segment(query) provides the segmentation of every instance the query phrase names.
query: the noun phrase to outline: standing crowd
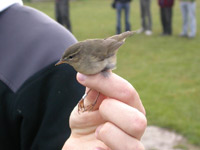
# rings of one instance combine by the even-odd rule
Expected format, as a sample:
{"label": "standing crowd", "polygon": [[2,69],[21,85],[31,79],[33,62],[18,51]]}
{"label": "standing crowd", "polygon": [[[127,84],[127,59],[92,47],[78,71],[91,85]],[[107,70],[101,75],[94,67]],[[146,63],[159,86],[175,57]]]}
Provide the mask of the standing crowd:
{"label": "standing crowd", "polygon": [[[180,34],[181,38],[182,37],[194,38],[196,35],[196,18],[195,14],[196,10],[196,4],[195,0],[180,0],[180,8],[181,10],[183,23],[182,24],[182,31]],[[173,8],[175,1],[176,0],[158,0],[158,4],[160,8],[160,18],[162,26],[162,36],[167,36],[172,35],[172,26]],[[140,0],[141,20],[141,28],[136,32],[139,33],[143,33],[143,32],[147,35],[152,35],[152,26],[151,5],[151,0]],[[121,32],[121,13],[124,8],[125,16],[125,31],[131,30],[131,25],[129,20],[130,8],[130,4],[131,0],[114,0],[112,5],[116,10],[117,15],[116,34],[122,33]]]}

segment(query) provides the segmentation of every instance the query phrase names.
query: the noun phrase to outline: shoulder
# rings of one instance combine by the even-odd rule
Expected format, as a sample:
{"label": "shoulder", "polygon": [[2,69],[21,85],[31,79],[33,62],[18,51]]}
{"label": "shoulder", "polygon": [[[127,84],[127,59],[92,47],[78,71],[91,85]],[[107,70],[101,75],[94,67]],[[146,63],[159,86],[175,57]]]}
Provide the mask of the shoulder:
{"label": "shoulder", "polygon": [[59,59],[66,48],[77,42],[74,36],[67,30],[52,19],[43,13],[30,7],[22,6],[16,4],[12,6],[2,13],[0,15],[0,22],[1,20],[0,30],[0,79],[14,92],[18,90],[26,80],[42,69],[59,60]]}

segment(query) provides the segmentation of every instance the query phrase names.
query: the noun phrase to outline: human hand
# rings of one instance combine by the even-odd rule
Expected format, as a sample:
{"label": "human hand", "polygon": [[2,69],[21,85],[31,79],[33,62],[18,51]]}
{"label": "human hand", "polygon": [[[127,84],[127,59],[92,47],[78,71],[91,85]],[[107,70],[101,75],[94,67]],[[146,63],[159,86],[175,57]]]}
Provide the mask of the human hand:
{"label": "human hand", "polygon": [[98,93],[97,90],[101,93],[98,99],[97,103],[93,109],[93,111],[78,114],[78,107],[76,106],[72,112],[70,118],[70,125],[72,132],[70,138],[68,139],[63,147],[63,150],[116,150],[143,150],[144,148],[140,140],[140,139],[144,132],[147,123],[145,115],[145,111],[138,94],[131,84],[122,78],[112,72],[109,77],[106,78],[100,74],[90,76],[86,76],[79,73],[77,75],[77,80],[83,85],[91,89],[94,89],[89,94],[84,101],[85,106],[91,104],[95,99]]}

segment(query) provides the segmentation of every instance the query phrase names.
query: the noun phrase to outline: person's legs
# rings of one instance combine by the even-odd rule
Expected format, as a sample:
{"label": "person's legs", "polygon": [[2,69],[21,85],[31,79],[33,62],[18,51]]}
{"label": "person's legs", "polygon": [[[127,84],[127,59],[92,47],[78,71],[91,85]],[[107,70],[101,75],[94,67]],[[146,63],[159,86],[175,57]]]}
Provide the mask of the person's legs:
{"label": "person's legs", "polygon": [[55,13],[56,21],[61,24],[63,24],[61,14],[60,7],[60,3],[58,2],[56,2],[55,7]]}
{"label": "person's legs", "polygon": [[145,15],[145,0],[140,0],[140,6],[141,16],[141,20],[142,30],[145,31],[146,29]]}
{"label": "person's legs", "polygon": [[124,4],[125,16],[125,31],[130,31],[131,29],[130,22],[129,21],[130,7],[130,3],[128,2]]}
{"label": "person's legs", "polygon": [[69,2],[67,1],[66,3],[62,5],[62,17],[63,23],[67,28],[68,29],[71,31],[70,15],[69,14]]}
{"label": "person's legs", "polygon": [[180,35],[181,36],[187,36],[188,26],[188,13],[187,2],[180,2],[180,6],[182,14],[182,21],[183,19],[182,23],[183,21],[182,26],[182,31]]}
{"label": "person's legs", "polygon": [[173,34],[172,33],[172,7],[168,7],[170,8],[166,8],[166,33],[169,35]]}
{"label": "person's legs", "polygon": [[151,0],[145,0],[145,6],[144,4],[145,9],[145,13],[146,25],[146,29],[145,34],[149,36],[152,35],[152,24],[151,17],[150,6]]}
{"label": "person's legs", "polygon": [[196,3],[194,2],[190,2],[188,6],[189,23],[190,31],[190,32],[188,36],[191,37],[195,37],[196,35],[196,13],[195,15],[196,7]]}
{"label": "person's legs", "polygon": [[160,14],[162,27],[163,31],[162,34],[166,34],[166,23],[165,19],[166,21],[165,16],[165,8],[160,8]]}
{"label": "person's legs", "polygon": [[119,34],[121,33],[121,13],[122,7],[122,3],[118,2],[116,4],[116,8],[117,20],[116,33]]}
{"label": "person's legs", "polygon": [[146,0],[145,2],[145,6],[147,21],[147,27],[146,25],[147,30],[151,31],[152,29],[152,21],[150,8],[151,2],[151,0]]}

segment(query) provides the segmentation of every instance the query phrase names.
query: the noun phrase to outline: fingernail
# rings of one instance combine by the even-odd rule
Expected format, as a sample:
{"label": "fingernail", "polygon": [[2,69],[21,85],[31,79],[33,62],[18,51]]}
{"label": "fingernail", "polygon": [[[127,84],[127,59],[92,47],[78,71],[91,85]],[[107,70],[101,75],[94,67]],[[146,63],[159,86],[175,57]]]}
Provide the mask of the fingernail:
{"label": "fingernail", "polygon": [[79,81],[85,81],[87,77],[86,75],[79,73],[78,72],[78,76],[77,76]]}

